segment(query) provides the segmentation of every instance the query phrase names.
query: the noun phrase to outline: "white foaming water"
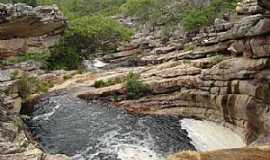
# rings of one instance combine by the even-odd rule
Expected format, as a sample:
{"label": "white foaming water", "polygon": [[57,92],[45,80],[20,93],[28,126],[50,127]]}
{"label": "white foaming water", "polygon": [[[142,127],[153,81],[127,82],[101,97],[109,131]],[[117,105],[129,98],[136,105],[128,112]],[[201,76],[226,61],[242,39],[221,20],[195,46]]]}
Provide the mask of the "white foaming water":
{"label": "white foaming water", "polygon": [[145,147],[134,145],[122,144],[124,145],[119,145],[118,158],[122,160],[161,160],[161,157],[159,156],[153,151]]}
{"label": "white foaming water", "polygon": [[49,119],[53,114],[54,116],[54,114],[60,107],[60,105],[56,105],[52,110],[51,112],[40,115],[33,117],[34,122],[36,120],[42,119],[45,120],[49,120]]}
{"label": "white foaming water", "polygon": [[[115,146],[112,147],[115,149],[117,149],[116,154],[117,154],[117,158],[123,160],[164,160],[164,158],[163,158],[159,155],[153,151],[145,147],[139,146],[140,145],[123,144],[119,144]],[[75,160],[87,160],[80,154],[78,154],[72,157]],[[92,155],[90,159],[91,159],[95,156],[99,154],[100,153],[95,153],[97,154]]]}
{"label": "white foaming water", "polygon": [[[121,134],[119,134],[120,130],[113,130],[113,131],[106,133],[103,137],[99,139],[101,141],[98,145],[98,151],[94,154],[89,154],[88,152],[94,148],[90,147],[89,147],[84,151],[74,156],[73,157],[74,160],[84,160],[88,159],[92,160],[93,159],[100,154],[104,153],[108,154],[113,154],[117,155],[117,158],[121,160],[164,160],[164,158],[153,150],[151,149],[154,147],[151,143],[153,140],[149,132],[150,131],[145,131],[145,133],[141,133],[147,135],[147,139],[139,139],[133,136],[132,137],[132,133],[128,133],[124,135],[122,135],[123,137],[121,138],[117,137]],[[86,158],[82,155],[87,155],[87,158]]]}
{"label": "white foaming water", "polygon": [[89,70],[94,70],[105,67],[107,64],[108,63],[105,63],[97,59],[93,60],[84,60],[83,63],[85,67]]}
{"label": "white foaming water", "polygon": [[182,128],[187,130],[189,136],[192,140],[192,144],[195,146],[198,151],[208,151],[222,149],[233,148],[237,148],[244,147],[245,143],[241,137],[230,129],[209,121],[201,121],[190,119],[182,119],[181,122]]}

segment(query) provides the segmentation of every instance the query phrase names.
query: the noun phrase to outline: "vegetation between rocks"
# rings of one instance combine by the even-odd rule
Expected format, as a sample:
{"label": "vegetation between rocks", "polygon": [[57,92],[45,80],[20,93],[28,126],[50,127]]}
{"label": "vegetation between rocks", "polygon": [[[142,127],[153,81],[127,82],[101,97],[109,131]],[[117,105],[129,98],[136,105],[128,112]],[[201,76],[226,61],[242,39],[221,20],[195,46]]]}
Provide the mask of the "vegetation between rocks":
{"label": "vegetation between rocks", "polygon": [[51,57],[48,58],[48,70],[61,69],[67,69],[65,70],[77,69],[79,68],[83,59],[87,59],[96,53],[110,53],[115,51],[118,45],[122,41],[126,41],[130,39],[132,34],[131,30],[121,25],[117,22],[108,17],[100,16],[87,16],[78,18],[71,21],[70,28],[65,34],[63,38],[59,44],[52,48],[51,53],[52,51]]}
{"label": "vegetation between rocks", "polygon": [[228,1],[220,0],[212,0],[209,5],[195,4],[195,2],[176,0],[166,0],[168,1],[160,0],[127,0],[127,2],[121,6],[121,12],[127,15],[137,17],[144,23],[148,23],[151,27],[160,26],[165,26],[163,27],[166,31],[169,28],[175,28],[179,23],[183,26],[186,31],[190,31],[197,30],[201,27],[213,24],[215,18],[222,16],[225,13],[227,13],[235,8],[236,5],[239,0],[226,0]]}
{"label": "vegetation between rocks", "polygon": [[156,27],[164,29],[163,36],[165,40],[172,36],[170,33],[178,29],[182,25],[187,31],[197,30],[201,27],[212,24],[215,19],[228,11],[233,9],[238,0],[230,0],[226,1],[220,0],[214,0],[208,5],[198,5],[194,6],[193,2],[178,0],[102,0],[79,0],[19,0],[15,1],[5,0],[0,0],[0,2],[19,2],[26,3],[33,6],[40,5],[57,4],[69,19],[69,28],[65,33],[61,41],[54,47],[50,50],[51,54],[27,54],[19,59],[19,61],[28,60],[30,59],[42,62],[47,70],[51,70],[60,69],[71,70],[80,68],[82,60],[87,59],[92,56],[98,54],[103,54],[114,53],[119,44],[123,41],[130,41],[132,34],[132,30],[122,25],[115,20],[110,17],[119,14],[130,16],[137,17],[139,22],[150,25],[154,31]]}
{"label": "vegetation between rocks", "polygon": [[33,61],[40,62],[45,65],[48,58],[51,56],[49,52],[36,53],[30,52],[29,53],[25,53],[20,55],[16,57],[9,57],[6,61],[5,63],[8,65],[18,64],[19,63],[29,61]]}
{"label": "vegetation between rocks", "polygon": [[[99,88],[106,87],[117,84],[124,83],[126,88],[127,88],[127,98],[131,99],[135,99],[143,96],[151,92],[150,86],[146,84],[139,80],[140,76],[141,75],[131,72],[128,75],[122,78],[117,78],[106,80],[108,81],[99,80],[95,82],[94,87]],[[113,97],[114,100],[118,99],[118,97],[119,96],[115,95]]]}
{"label": "vegetation between rocks", "polygon": [[239,0],[226,0],[228,1],[220,0],[213,0],[210,4],[209,6],[201,7],[193,8],[195,7],[190,7],[184,10],[181,22],[184,27],[187,31],[197,30],[204,26],[210,25],[214,23],[215,19],[216,18],[221,16],[225,13],[227,12],[227,13],[235,8],[238,1]]}
{"label": "vegetation between rocks", "polygon": [[53,83],[52,83],[48,81],[42,81],[37,78],[38,77],[29,76],[25,74],[23,74],[22,77],[20,77],[17,83],[17,85],[19,96],[23,98],[23,99],[27,99],[31,94],[38,93],[47,92],[49,88],[53,87]]}
{"label": "vegetation between rocks", "polygon": [[128,99],[136,99],[141,97],[145,95],[150,93],[151,91],[150,86],[146,84],[145,84],[137,78],[135,77],[134,77],[127,79],[127,80],[125,84],[127,89],[127,95]]}
{"label": "vegetation between rocks", "polygon": [[95,81],[94,86],[94,87],[99,88],[111,86],[117,84],[123,83],[129,80],[134,79],[139,79],[140,77],[140,75],[132,72],[128,72],[130,73],[126,76],[122,77],[111,78],[107,80],[106,81],[102,80]]}

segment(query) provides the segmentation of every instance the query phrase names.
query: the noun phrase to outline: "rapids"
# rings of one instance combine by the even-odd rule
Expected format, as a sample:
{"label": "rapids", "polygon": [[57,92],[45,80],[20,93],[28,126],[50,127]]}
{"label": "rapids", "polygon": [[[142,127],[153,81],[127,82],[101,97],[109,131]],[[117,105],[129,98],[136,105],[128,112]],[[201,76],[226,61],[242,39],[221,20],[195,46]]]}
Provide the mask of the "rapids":
{"label": "rapids", "polygon": [[161,160],[163,157],[181,150],[195,150],[194,146],[191,144],[186,131],[182,129],[178,118],[159,116],[152,116],[132,115],[120,109],[98,102],[94,102],[88,103],[69,94],[64,93],[45,97],[40,101],[42,102],[35,106],[36,110],[32,113],[32,117],[28,124],[31,129],[33,134],[39,141],[43,149],[50,153],[63,153],[67,155],[72,156],[74,160]]}
{"label": "rapids", "polygon": [[245,143],[241,136],[234,132],[230,129],[217,124],[213,122],[205,121],[201,121],[190,119],[183,119],[182,121],[181,119],[181,124],[182,128],[186,129],[188,132],[189,137],[192,139],[192,143],[198,151],[207,151],[223,149],[236,148],[240,148],[245,146]]}

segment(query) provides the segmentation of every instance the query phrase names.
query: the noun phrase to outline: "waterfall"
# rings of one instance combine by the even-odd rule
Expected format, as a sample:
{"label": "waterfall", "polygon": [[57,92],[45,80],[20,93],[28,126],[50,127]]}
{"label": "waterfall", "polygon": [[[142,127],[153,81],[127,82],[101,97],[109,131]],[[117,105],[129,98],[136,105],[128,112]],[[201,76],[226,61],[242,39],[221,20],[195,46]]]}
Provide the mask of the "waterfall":
{"label": "waterfall", "polygon": [[230,129],[209,121],[201,121],[190,119],[183,119],[182,121],[181,119],[181,124],[182,128],[187,130],[188,134],[188,136],[192,139],[192,143],[196,148],[199,151],[208,151],[221,149],[236,148],[244,147],[245,143],[241,136],[234,132]]}
{"label": "waterfall", "polygon": [[60,93],[55,95],[50,95],[43,97],[35,107],[36,108],[31,117],[27,123],[33,134],[38,137],[41,147],[49,153],[54,154],[62,153],[70,156],[74,160],[161,160],[168,155],[184,150],[195,150],[195,147],[191,144],[186,131],[182,129],[178,118],[166,116],[157,116],[130,114],[124,110],[115,107],[110,104],[106,104],[98,101],[88,102],[82,100],[69,93]]}

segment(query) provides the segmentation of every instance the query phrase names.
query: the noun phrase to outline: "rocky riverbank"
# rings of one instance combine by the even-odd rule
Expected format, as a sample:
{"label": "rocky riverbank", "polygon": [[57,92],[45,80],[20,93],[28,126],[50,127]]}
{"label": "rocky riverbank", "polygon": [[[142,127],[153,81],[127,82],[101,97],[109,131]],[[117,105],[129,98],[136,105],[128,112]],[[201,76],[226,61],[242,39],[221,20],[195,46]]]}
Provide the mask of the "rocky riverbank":
{"label": "rocky riverbank", "polygon": [[[0,10],[1,14],[0,21],[0,60],[2,61],[4,58],[17,55],[22,54],[31,50],[43,52],[45,50],[55,42],[57,41],[57,37],[60,37],[66,25],[66,19],[56,6],[50,7],[38,7],[34,8],[23,4],[9,5],[0,4]],[[17,72],[18,74],[24,72],[32,75],[37,74],[44,75],[42,78],[49,77],[50,74],[46,76],[43,72],[38,72],[38,64],[34,63],[23,63],[10,66],[1,67],[0,74],[0,160],[65,160],[70,159],[63,155],[51,155],[44,153],[32,137],[22,119],[20,113],[23,100],[19,95],[16,86],[18,80],[14,77],[13,73]],[[54,78],[58,76],[50,76]]]}
{"label": "rocky riverbank", "polygon": [[[111,64],[106,66],[105,71],[101,73],[89,73],[73,76],[77,72],[55,72],[49,73],[39,72],[28,66],[26,71],[32,74],[38,73],[39,78],[52,79],[59,84],[50,89],[50,91],[65,89],[72,90],[74,95],[86,100],[103,99],[111,101],[117,106],[132,112],[147,114],[172,115],[181,117],[201,119],[222,123],[227,127],[237,130],[242,130],[243,137],[249,146],[244,148],[201,153],[182,153],[176,155],[173,159],[185,159],[189,160],[196,159],[240,159],[265,160],[269,159],[270,131],[270,75],[269,55],[270,51],[270,23],[269,4],[267,0],[243,0],[236,8],[238,16],[231,21],[217,20],[215,25],[201,29],[199,33],[186,33],[184,39],[176,43],[172,40],[165,44],[161,43],[160,37],[152,34],[138,33],[130,43],[118,48],[118,52],[112,55],[101,57],[102,61]],[[22,157],[26,159],[41,159],[48,156],[26,139],[23,144],[20,139],[25,139],[27,132],[23,131],[23,125],[19,115],[21,100],[14,86],[16,80],[11,79],[10,68],[5,68],[0,72],[1,92],[0,143],[1,159],[18,159]],[[54,26],[40,34],[33,34],[29,37],[19,33],[13,37],[3,36],[1,45],[18,38],[23,39],[24,49],[29,49],[28,40],[34,36],[50,37],[52,35],[59,35],[65,26],[65,17],[53,16],[52,11],[59,13],[54,7],[45,9],[46,13],[40,8],[27,8],[35,10],[34,18],[37,12],[42,14],[37,17],[46,16],[38,20],[49,18],[57,18],[50,26]],[[131,100],[127,98],[127,89],[124,83],[118,81],[131,72],[139,74],[141,81],[149,86],[150,91],[139,99]],[[19,49],[11,50],[0,53],[1,58],[22,53]],[[112,85],[96,88],[94,84],[98,81],[116,81]],[[0,27],[0,33],[4,34],[12,30],[5,30],[2,26],[10,26],[8,20],[13,18],[6,17],[7,21],[1,22]],[[72,78],[64,82],[64,75],[72,75]],[[9,130],[13,130],[14,135],[6,134]],[[14,146],[22,150],[13,150]]]}
{"label": "rocky riverbank", "polygon": [[[263,137],[268,137],[269,131],[269,81],[268,77],[269,67],[269,29],[270,21],[268,13],[264,6],[259,6],[256,1],[244,1],[238,4],[237,11],[240,19],[232,22],[227,22],[219,23],[203,29],[193,37],[189,37],[192,41],[182,45],[186,46],[183,50],[179,50],[174,46],[170,45],[166,46],[158,46],[152,47],[155,41],[152,37],[147,37],[143,36],[131,42],[130,46],[111,57],[104,57],[103,60],[107,62],[113,63],[117,66],[126,66],[121,62],[126,62],[131,60],[141,67],[118,70],[119,75],[113,74],[114,79],[125,75],[131,70],[141,75],[141,80],[150,86],[151,90],[151,95],[135,100],[128,100],[124,95],[118,100],[118,105],[130,111],[147,113],[148,114],[160,114],[173,115],[203,119],[219,122],[225,122],[228,126],[241,128],[245,130],[245,135],[248,145]],[[90,99],[94,97],[104,97],[115,94],[125,95],[127,89],[121,84],[117,84],[112,86],[94,89],[83,93],[79,93],[80,98]],[[104,77],[100,79],[109,79],[113,77]]]}
{"label": "rocky riverbank", "polygon": [[[192,35],[189,42],[184,44],[183,51],[172,44],[164,46],[158,43],[156,37],[146,36],[137,37],[129,46],[110,57],[107,56],[102,59],[107,62],[113,63],[117,66],[139,66],[134,68],[118,70],[112,77],[101,77],[105,81],[126,75],[131,71],[135,72],[141,75],[141,80],[150,86],[151,90],[151,94],[136,100],[128,100],[125,96],[127,92],[127,88],[122,84],[117,84],[112,86],[94,89],[83,93],[79,93],[79,97],[86,99],[91,99],[94,97],[107,97],[114,94],[121,95],[117,102],[118,106],[126,109],[132,112],[139,112],[147,114],[153,114],[172,115],[191,118],[207,119],[211,121],[220,122],[233,129],[243,129],[243,134],[247,144],[252,146],[265,145],[269,144],[270,123],[269,119],[270,115],[269,96],[269,45],[270,23],[268,5],[266,1],[245,0],[237,5],[236,11],[239,15],[238,20],[217,23],[213,26],[202,29],[199,33]],[[261,158],[255,153],[253,157],[247,153],[251,159]],[[262,154],[264,159],[270,159],[267,154]],[[267,147],[259,152],[268,152]],[[223,151],[229,153],[234,150]],[[240,152],[240,157],[233,155],[238,158],[242,157]],[[241,159],[245,159],[244,155]]]}

